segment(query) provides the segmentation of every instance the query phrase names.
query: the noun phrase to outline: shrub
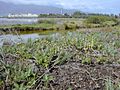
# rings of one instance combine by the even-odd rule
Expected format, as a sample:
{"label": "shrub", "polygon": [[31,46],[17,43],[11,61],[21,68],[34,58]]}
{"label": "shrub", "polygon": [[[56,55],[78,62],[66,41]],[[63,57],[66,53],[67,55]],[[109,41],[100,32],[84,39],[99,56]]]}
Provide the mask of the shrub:
{"label": "shrub", "polygon": [[117,19],[113,18],[114,17],[102,16],[91,16],[87,18],[84,22],[86,25],[93,24],[99,24],[101,26],[107,26],[105,25],[110,26],[111,26],[117,23],[118,23]]}
{"label": "shrub", "polygon": [[38,20],[38,23],[42,24],[40,23],[50,24],[54,24],[56,23],[52,20]]}

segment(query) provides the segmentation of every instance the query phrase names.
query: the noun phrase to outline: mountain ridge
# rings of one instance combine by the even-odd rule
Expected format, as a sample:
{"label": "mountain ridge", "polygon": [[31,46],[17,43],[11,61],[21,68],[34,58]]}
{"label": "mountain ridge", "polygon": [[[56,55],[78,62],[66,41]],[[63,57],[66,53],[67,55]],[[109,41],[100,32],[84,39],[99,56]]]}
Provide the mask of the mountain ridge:
{"label": "mountain ridge", "polygon": [[64,9],[59,7],[51,6],[38,5],[30,4],[31,5],[18,4],[8,3],[0,1],[0,15],[4,15],[3,16],[10,14],[9,13],[17,14],[16,13],[20,14],[18,13],[29,13],[40,14],[44,13],[42,14],[52,13],[56,13],[61,14],[61,9],[63,13],[66,13],[71,14],[77,10],[72,10]]}

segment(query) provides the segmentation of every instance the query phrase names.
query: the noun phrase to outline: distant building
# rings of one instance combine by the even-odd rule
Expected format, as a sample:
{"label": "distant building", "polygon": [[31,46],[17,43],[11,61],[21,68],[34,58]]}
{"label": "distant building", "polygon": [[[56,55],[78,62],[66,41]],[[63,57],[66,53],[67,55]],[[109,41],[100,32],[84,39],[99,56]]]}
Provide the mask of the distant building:
{"label": "distant building", "polygon": [[40,15],[34,14],[29,13],[27,14],[11,14],[11,12],[8,16],[9,18],[22,17],[38,17]]}

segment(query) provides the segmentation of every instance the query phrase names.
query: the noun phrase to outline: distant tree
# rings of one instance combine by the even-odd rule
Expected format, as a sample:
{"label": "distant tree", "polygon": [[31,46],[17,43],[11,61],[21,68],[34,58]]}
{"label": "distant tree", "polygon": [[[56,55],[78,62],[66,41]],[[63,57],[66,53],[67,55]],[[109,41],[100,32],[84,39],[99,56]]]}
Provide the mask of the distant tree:
{"label": "distant tree", "polygon": [[115,18],[118,18],[120,16],[116,15],[115,14]]}
{"label": "distant tree", "polygon": [[77,12],[74,12],[72,16],[76,18],[80,18],[82,14],[80,11],[75,11]]}
{"label": "distant tree", "polygon": [[64,17],[69,18],[70,16],[67,12],[66,14],[65,12]]}
{"label": "distant tree", "polygon": [[114,17],[114,14],[111,14],[111,17]]}
{"label": "distant tree", "polygon": [[65,16],[69,16],[66,12],[64,15]]}

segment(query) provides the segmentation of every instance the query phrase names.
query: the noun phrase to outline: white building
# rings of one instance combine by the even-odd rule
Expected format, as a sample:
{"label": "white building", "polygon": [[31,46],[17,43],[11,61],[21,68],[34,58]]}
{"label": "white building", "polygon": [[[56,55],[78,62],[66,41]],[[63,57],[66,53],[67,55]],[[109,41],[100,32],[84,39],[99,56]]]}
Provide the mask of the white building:
{"label": "white building", "polygon": [[8,16],[9,18],[22,17],[38,17],[40,15],[34,14],[29,13],[27,14],[11,14],[11,12]]}

